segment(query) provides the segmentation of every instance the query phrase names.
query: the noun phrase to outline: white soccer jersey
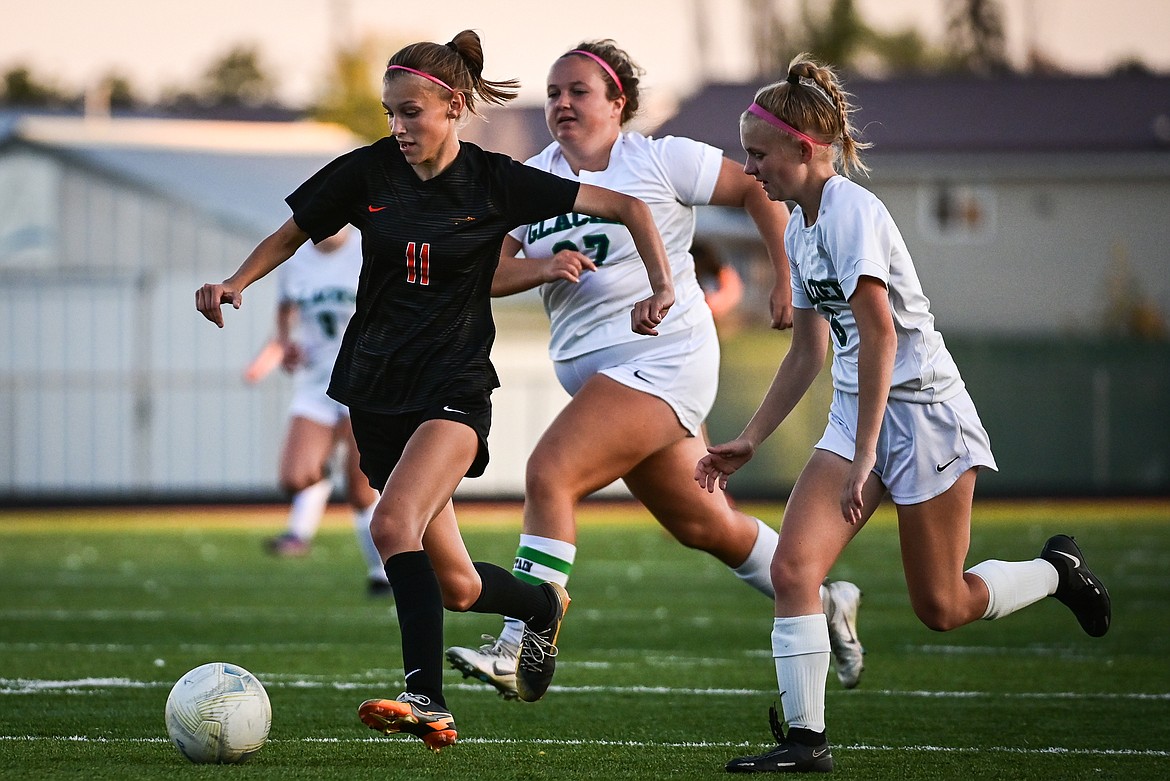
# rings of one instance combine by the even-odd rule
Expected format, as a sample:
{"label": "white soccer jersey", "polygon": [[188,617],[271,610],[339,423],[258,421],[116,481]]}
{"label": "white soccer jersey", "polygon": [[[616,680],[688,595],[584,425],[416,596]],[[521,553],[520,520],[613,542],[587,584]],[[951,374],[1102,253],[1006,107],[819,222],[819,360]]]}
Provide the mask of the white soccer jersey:
{"label": "white soccer jersey", "polygon": [[848,299],[852,296],[862,275],[877,278],[886,285],[898,342],[889,398],[925,403],[945,401],[964,388],[959,371],[938,333],[910,255],[898,229],[883,203],[867,190],[842,176],[834,176],[825,183],[816,223],[806,228],[802,209],[797,205],[788,223],[784,240],[791,267],[794,308],[816,308],[830,323],[834,356],[832,367],[834,387],[847,393],[858,394],[858,330]]}
{"label": "white soccer jersey", "polygon": [[[695,228],[695,206],[709,203],[722,165],[722,153],[714,147],[686,138],[672,137],[654,139],[635,133],[622,133],[613,146],[608,167],[602,171],[573,173],[555,141],[526,164],[580,182],[604,187],[642,199],[650,207],[671,263],[676,301],[658,330],[660,334],[673,333],[711,316],[696,277],[690,250]],[[594,260],[599,270],[582,274],[578,283],[558,281],[541,285],[540,292],[551,323],[550,354],[553,360],[565,360],[603,347],[645,338],[631,331],[629,312],[635,303],[652,295],[645,268],[629,232],[622,224],[574,213],[516,229],[511,235],[522,243],[525,257],[546,258],[565,248],[576,249]]]}
{"label": "white soccer jersey", "polygon": [[347,228],[346,242],[339,248],[327,254],[308,241],[278,269],[278,296],[280,301],[296,304],[298,311],[297,327],[293,337],[304,350],[305,362],[298,371],[327,384],[335,362],[346,326],[355,312],[357,286],[362,264],[361,235],[356,229]]}

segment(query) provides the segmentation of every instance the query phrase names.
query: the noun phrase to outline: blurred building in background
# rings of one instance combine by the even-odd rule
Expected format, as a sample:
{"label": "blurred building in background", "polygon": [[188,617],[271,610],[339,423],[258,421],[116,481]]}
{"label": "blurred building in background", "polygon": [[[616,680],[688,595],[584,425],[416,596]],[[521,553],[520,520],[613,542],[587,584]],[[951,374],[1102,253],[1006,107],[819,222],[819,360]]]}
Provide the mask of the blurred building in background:
{"label": "blurred building in background", "polygon": [[[231,273],[256,243],[289,216],[282,198],[325,162],[362,142],[335,126],[304,122],[239,122],[0,115],[0,504],[46,501],[239,500],[276,498],[275,471],[289,388],[282,375],[250,388],[239,375],[272,331],[275,285],[261,283],[247,290],[244,309],[228,312],[222,333],[194,312],[194,289]],[[864,154],[873,171],[866,184],[886,203],[905,236],[942,331],[959,362],[994,442],[1002,473],[981,479],[980,488],[993,493],[1170,494],[1170,218],[1170,77],[1132,75],[1109,77],[902,78],[847,83],[861,109],[854,120],[875,147]],[[459,489],[462,496],[516,498],[523,489],[524,460],[541,432],[565,401],[546,357],[547,326],[534,294],[498,301],[495,359],[504,385],[496,394],[490,470]],[[784,335],[749,329],[724,344],[723,383],[710,425],[714,438],[734,436],[755,407],[786,347]],[[828,390],[825,381],[736,480],[740,496],[785,495],[823,426]],[[692,96],[654,134],[696,137],[741,160],[736,119],[752,99],[754,85],[713,83]],[[702,208],[698,230],[745,279],[744,318],[764,320],[771,273],[750,221],[736,212]],[[495,108],[466,128],[463,137],[524,160],[550,142],[539,107]]]}
{"label": "blurred building in background", "polygon": [[[932,311],[947,332],[1098,336],[1122,306],[1156,310],[1164,318],[1170,311],[1170,222],[1166,218],[1170,192],[1170,77],[1140,76],[1089,77],[919,77],[845,83],[859,109],[852,120],[873,147],[862,153],[872,172],[861,181],[885,202],[907,241],[928,294],[933,290]],[[697,92],[655,134],[690,136],[718,146],[734,159],[743,159],[735,120],[751,102],[757,85],[713,84]],[[702,225],[736,243],[752,239],[750,225],[743,219],[738,226],[723,219]],[[1128,301],[1111,301],[1110,284],[1124,264],[1137,285]]]}
{"label": "blurred building in background", "polygon": [[[940,328],[961,369],[992,439],[1001,472],[980,478],[980,491],[1010,494],[1170,494],[1170,209],[1170,77],[1135,74],[1104,77],[904,77],[878,81],[852,80],[845,84],[859,107],[853,121],[873,147],[862,154],[872,171],[863,183],[884,201],[908,244]],[[711,119],[738,116],[751,102],[757,85],[713,84],[697,92],[656,133],[698,137],[742,160],[736,122]],[[823,387],[822,403],[803,406],[805,419],[786,423],[765,459],[754,459],[739,481],[741,492],[765,492],[769,483],[792,484],[807,449],[823,427],[828,388]],[[747,307],[764,313],[771,279],[750,223],[740,215],[706,209],[698,227],[705,237],[718,239],[740,267],[756,300]],[[709,423],[716,438],[736,435],[750,411],[728,401],[734,389],[724,383],[725,392]],[[753,371],[751,359],[725,347],[724,378]]]}
{"label": "blurred building in background", "polygon": [[[292,384],[279,371],[257,387],[244,384],[240,373],[273,332],[276,285],[266,280],[246,290],[244,308],[226,313],[223,332],[207,322],[194,310],[194,291],[203,282],[222,279],[238,266],[256,244],[290,216],[283,198],[326,162],[362,143],[338,126],[304,122],[245,122],[28,116],[7,116],[0,125],[0,434],[0,504],[43,501],[242,500],[276,497],[276,466]],[[495,356],[509,380],[509,393],[497,395],[497,416],[506,420],[494,438],[490,472],[470,487],[487,493],[520,495],[527,450],[565,401],[546,358],[547,337],[522,331],[517,339],[500,339]]]}

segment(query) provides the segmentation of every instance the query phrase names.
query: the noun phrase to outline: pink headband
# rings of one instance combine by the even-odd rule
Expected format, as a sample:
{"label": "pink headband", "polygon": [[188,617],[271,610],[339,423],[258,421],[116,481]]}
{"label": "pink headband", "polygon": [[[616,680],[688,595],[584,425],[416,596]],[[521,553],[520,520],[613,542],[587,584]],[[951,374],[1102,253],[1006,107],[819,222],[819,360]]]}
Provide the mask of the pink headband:
{"label": "pink headband", "polygon": [[829,147],[830,143],[818,140],[798,130],[782,120],[758,104],[753,102],[748,108],[747,112],[763,120],[769,124],[793,136],[816,146]]}
{"label": "pink headband", "polygon": [[620,93],[624,93],[624,88],[614,69],[601,57],[591,52],[583,50],[572,50],[567,54],[577,54],[585,56],[593,60],[610,76]]}
{"label": "pink headband", "polygon": [[401,65],[391,65],[387,67],[387,71],[394,70],[401,70],[424,78],[446,89],[451,92],[456,92],[456,90],[440,79],[432,75],[425,72]]}

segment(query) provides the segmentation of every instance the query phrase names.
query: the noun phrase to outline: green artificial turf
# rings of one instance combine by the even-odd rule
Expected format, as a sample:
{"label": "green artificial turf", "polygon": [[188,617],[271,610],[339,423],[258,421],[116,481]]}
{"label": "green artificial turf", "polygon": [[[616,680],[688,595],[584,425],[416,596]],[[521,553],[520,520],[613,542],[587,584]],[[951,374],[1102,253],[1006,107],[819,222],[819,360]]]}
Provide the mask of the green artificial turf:
{"label": "green artificial turf", "polygon": [[[399,639],[392,599],[367,597],[364,574],[344,509],[333,508],[310,557],[280,561],[263,554],[261,542],[284,524],[282,508],[150,509],[0,512],[0,779],[448,779],[452,781],[725,778],[724,761],[771,745],[767,708],[778,700],[770,651],[771,605],[712,558],[677,545],[633,505],[591,505],[584,509],[556,680],[546,699],[534,704],[501,701],[490,689],[447,671],[445,693],[461,734],[458,744],[434,756],[412,737],[381,737],[356,720],[356,706],[368,697],[393,697],[403,688]],[[977,503],[969,565],[984,558],[1032,559],[1052,532],[1073,533],[1114,599],[1114,625],[1103,640],[1084,636],[1067,609],[1050,599],[1008,618],[938,635],[919,624],[908,606],[892,513],[883,508],[845,554],[832,575],[859,583],[864,593],[859,632],[868,654],[861,687],[845,692],[830,672],[826,713],[838,778],[849,779],[1166,779],[1170,768],[1170,504],[1148,503]],[[241,766],[193,766],[167,740],[162,711],[169,689],[184,671],[214,659],[235,662],[258,675],[274,707],[269,745]],[[507,565],[515,552],[520,510],[505,506],[458,507],[472,556]],[[475,645],[500,624],[491,616],[447,614],[447,644]],[[777,526],[782,507],[746,507]]]}

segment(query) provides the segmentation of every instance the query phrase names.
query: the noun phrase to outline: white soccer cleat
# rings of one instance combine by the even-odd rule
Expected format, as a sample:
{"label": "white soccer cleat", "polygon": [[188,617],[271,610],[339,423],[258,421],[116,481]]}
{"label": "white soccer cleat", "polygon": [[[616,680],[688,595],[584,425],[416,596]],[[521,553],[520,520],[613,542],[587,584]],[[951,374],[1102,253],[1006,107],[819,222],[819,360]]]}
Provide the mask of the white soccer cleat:
{"label": "white soccer cleat", "polygon": [[830,645],[834,661],[837,677],[844,688],[851,689],[858,685],[864,666],[864,649],[857,636],[857,616],[861,600],[862,592],[855,584],[847,581],[834,581],[826,584],[828,595],[826,614],[828,621]]}
{"label": "white soccer cleat", "polygon": [[518,699],[516,677],[519,649],[510,646],[485,633],[482,637],[486,642],[477,649],[462,647],[451,647],[446,652],[446,657],[453,668],[461,672],[465,678],[473,677],[494,687],[505,700]]}

